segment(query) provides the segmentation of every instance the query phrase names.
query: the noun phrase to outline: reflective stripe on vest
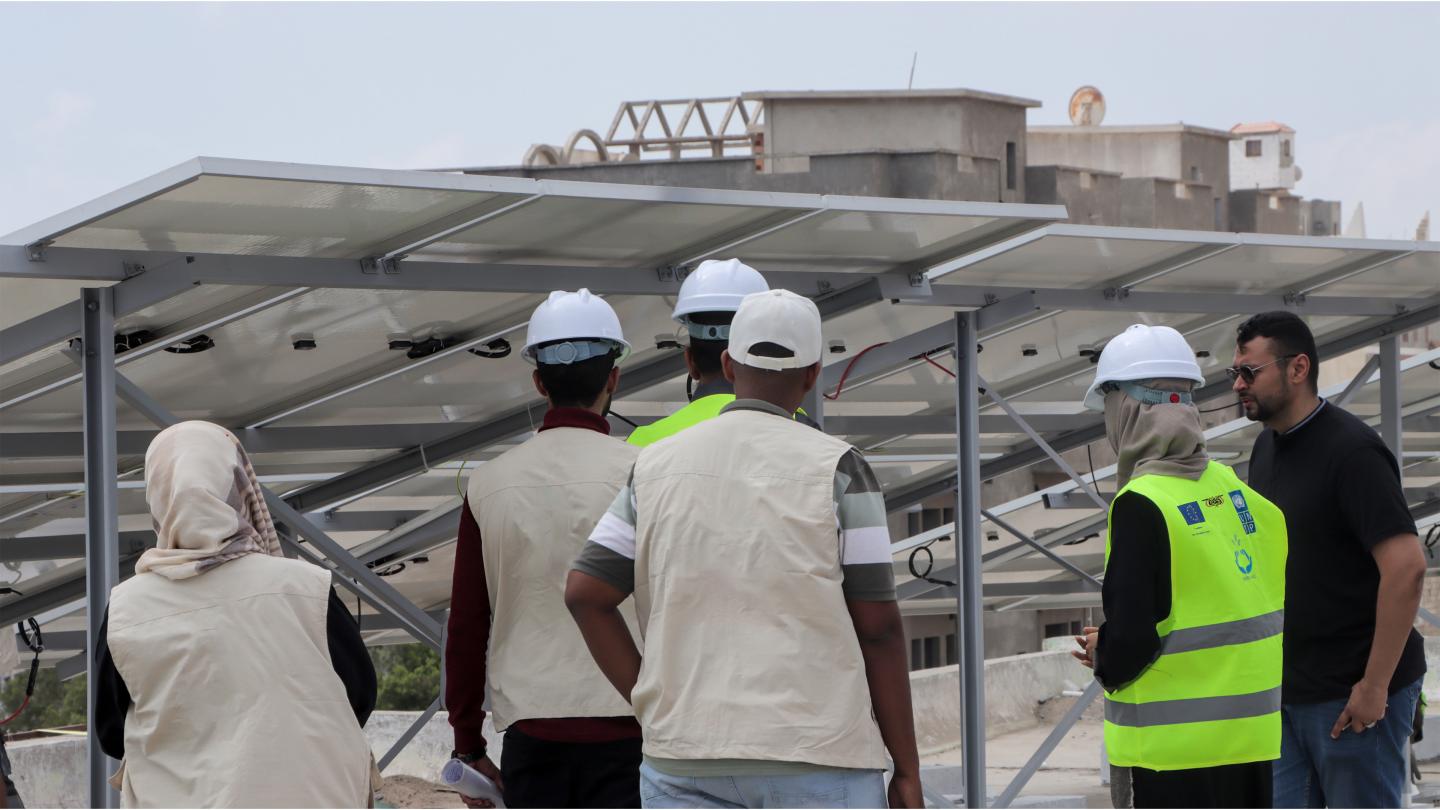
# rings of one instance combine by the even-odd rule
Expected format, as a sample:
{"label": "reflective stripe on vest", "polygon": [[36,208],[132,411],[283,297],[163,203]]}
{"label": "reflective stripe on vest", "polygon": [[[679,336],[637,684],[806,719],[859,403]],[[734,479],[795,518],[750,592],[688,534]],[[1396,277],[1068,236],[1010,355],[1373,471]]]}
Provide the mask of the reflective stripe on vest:
{"label": "reflective stripe on vest", "polygon": [[1105,740],[1111,765],[1177,770],[1272,760],[1279,757],[1285,570],[1288,550],[1283,516],[1277,508],[1242,483],[1227,466],[1212,462],[1198,481],[1168,476],[1142,476],[1129,482],[1119,494],[1134,493],[1151,501],[1165,519],[1170,551],[1171,612],[1155,626],[1160,640],[1159,657],[1134,680],[1105,697]]}
{"label": "reflective stripe on vest", "polygon": [[1251,618],[1173,631],[1162,640],[1161,655],[1173,654],[1246,643],[1282,634],[1284,622],[1284,610],[1280,610]]}
{"label": "reflective stripe on vest", "polygon": [[1165,701],[1136,704],[1121,703],[1107,700],[1105,706],[1105,721],[1116,725],[1131,727],[1145,727],[1247,718],[1281,711],[1281,686],[1271,689],[1250,694]]}

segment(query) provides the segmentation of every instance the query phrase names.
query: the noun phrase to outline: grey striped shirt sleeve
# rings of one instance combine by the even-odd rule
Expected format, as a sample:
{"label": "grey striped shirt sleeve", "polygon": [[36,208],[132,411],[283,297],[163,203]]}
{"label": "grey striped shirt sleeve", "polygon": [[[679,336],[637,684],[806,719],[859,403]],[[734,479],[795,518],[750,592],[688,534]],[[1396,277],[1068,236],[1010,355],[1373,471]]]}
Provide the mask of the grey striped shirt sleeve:
{"label": "grey striped shirt sleeve", "polygon": [[894,601],[896,597],[890,538],[883,492],[872,470],[858,449],[851,448],[838,463],[835,476],[836,513],[841,545],[842,589],[846,598],[859,601]]}
{"label": "grey striped shirt sleeve", "polygon": [[595,527],[579,556],[572,565],[572,569],[600,579],[626,594],[634,593],[634,573],[636,509],[633,487],[627,482]]}

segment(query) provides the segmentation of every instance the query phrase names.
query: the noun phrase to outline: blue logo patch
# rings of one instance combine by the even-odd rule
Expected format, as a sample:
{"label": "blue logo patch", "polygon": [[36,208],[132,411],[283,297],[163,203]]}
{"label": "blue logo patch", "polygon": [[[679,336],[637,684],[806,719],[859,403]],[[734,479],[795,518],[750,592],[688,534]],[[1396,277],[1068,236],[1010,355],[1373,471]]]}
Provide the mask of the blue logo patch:
{"label": "blue logo patch", "polygon": [[1253,560],[1246,550],[1237,550],[1234,554],[1235,563],[1241,573],[1247,575],[1251,573],[1254,565]]}
{"label": "blue logo patch", "polygon": [[1178,508],[1187,525],[1193,525],[1205,522],[1205,517],[1198,501],[1180,505]]}
{"label": "blue logo patch", "polygon": [[1236,490],[1229,493],[1232,504],[1236,510],[1246,534],[1252,534],[1256,533],[1256,525],[1253,517],[1249,510],[1242,491]]}

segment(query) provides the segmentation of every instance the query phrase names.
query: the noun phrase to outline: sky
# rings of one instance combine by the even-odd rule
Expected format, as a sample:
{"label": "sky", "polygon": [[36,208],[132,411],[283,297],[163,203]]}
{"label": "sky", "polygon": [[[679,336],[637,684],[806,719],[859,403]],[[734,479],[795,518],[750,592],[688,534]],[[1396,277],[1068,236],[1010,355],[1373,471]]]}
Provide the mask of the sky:
{"label": "sky", "polygon": [[1039,99],[1031,124],[1066,124],[1066,101],[1078,85],[1095,84],[1107,98],[1106,124],[1188,123],[1225,129],[1238,122],[1277,120],[1296,128],[1296,160],[1305,173],[1295,193],[1343,201],[1345,223],[1362,200],[1370,237],[1410,239],[1426,209],[1440,231],[1440,3],[993,4],[971,3],[274,3],[0,3],[0,104],[0,234],[5,234],[198,155],[386,168],[515,165],[533,142],[560,143],[580,127],[604,131],[621,101],[730,95],[759,90],[905,88],[914,57],[917,88],[964,87]]}

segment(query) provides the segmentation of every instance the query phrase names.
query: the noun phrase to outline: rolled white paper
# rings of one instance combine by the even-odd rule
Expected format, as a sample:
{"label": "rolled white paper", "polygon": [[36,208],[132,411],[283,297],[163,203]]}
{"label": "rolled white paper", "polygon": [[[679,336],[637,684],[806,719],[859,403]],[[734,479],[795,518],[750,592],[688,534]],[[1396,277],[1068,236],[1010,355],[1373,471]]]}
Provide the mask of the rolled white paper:
{"label": "rolled white paper", "polygon": [[451,759],[441,769],[441,779],[444,784],[455,789],[463,795],[473,799],[489,800],[497,808],[506,808],[501,793],[493,781],[458,759]]}

